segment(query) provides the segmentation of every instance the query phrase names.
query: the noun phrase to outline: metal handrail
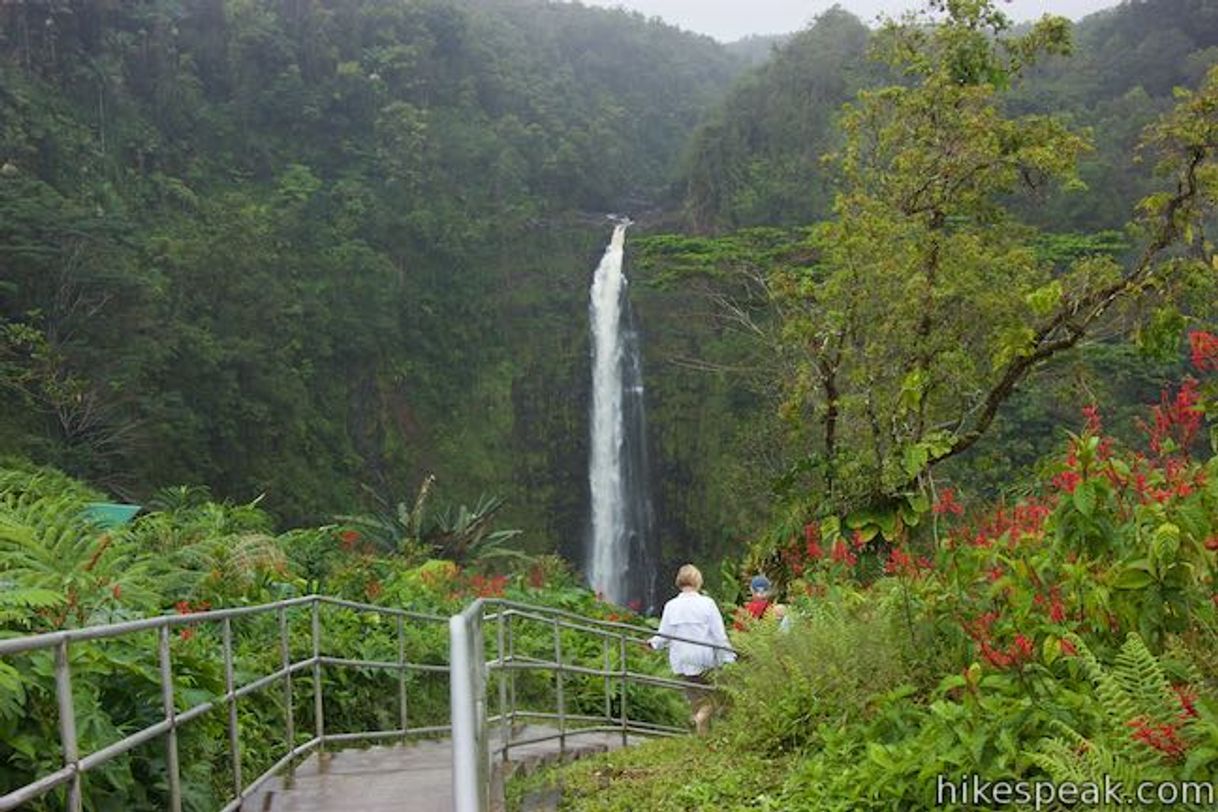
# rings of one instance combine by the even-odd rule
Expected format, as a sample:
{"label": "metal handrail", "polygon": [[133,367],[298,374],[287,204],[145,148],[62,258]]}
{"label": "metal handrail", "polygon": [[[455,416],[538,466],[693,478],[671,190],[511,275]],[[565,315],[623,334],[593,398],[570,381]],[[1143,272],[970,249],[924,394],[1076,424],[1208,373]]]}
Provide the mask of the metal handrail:
{"label": "metal handrail", "polygon": [[[511,748],[558,739],[560,753],[565,752],[567,738],[589,733],[620,732],[624,747],[631,735],[655,736],[684,733],[684,729],[629,718],[626,687],[632,684],[670,689],[711,691],[711,686],[631,671],[628,667],[627,642],[645,643],[656,638],[689,643],[734,654],[733,648],[655,631],[649,627],[591,618],[560,610],[501,599],[479,599],[450,620],[451,677],[450,684],[452,723],[454,809],[458,812],[485,812],[489,809],[492,762],[488,726],[497,724],[501,733],[494,753],[507,761]],[[554,673],[555,713],[517,708],[515,674],[525,670],[542,670]],[[565,701],[566,675],[601,677],[604,681],[604,711],[601,716],[568,713]],[[514,619],[546,624],[553,628],[554,660],[515,654]],[[585,632],[603,640],[603,669],[563,661],[562,630]],[[538,719],[557,722],[558,732],[513,741],[511,729],[519,719]],[[487,681],[493,672],[497,676],[499,713],[489,717],[486,711]],[[487,657],[484,624],[495,622],[494,658]],[[618,717],[612,716],[612,688],[615,681],[620,687]],[[617,664],[614,668],[611,643],[617,642]],[[591,723],[585,727],[568,729],[568,722]]]}
{"label": "metal handrail", "polygon": [[[82,812],[81,776],[156,738],[164,737],[171,812],[180,812],[182,790],[177,748],[177,729],[224,704],[227,708],[228,749],[232,765],[234,797],[221,812],[233,812],[257,789],[286,766],[331,742],[391,738],[447,732],[450,726],[408,727],[405,677],[407,670],[448,671],[448,666],[431,663],[409,663],[405,656],[404,621],[445,622],[447,617],[315,595],[311,595],[259,605],[162,616],[0,640],[0,657],[52,648],[55,654],[54,673],[63,767],[0,796],[0,812],[11,810],[67,783],[67,810]],[[157,652],[163,719],[87,755],[79,753],[71,681],[70,645],[83,642],[110,639],[155,629],[158,636]],[[399,676],[399,728],[394,730],[325,733],[322,667],[348,667],[396,670]],[[180,711],[176,709],[170,636],[171,629],[220,622],[225,687],[223,695]],[[278,683],[283,682],[287,754],[252,782],[243,783],[237,701]],[[322,605],[328,605],[395,618],[398,649],[397,661],[371,661],[324,656],[321,652]],[[232,619],[273,613],[277,614],[281,667],[239,687],[234,674]],[[312,672],[315,730],[312,739],[297,746],[292,691],[292,678],[303,672]],[[311,608],[311,657],[291,661],[287,610],[307,606]]]}
{"label": "metal handrail", "polygon": [[[497,724],[502,734],[494,752],[506,760],[512,747],[557,739],[565,752],[568,737],[595,732],[620,732],[624,746],[630,735],[673,735],[682,729],[629,718],[626,689],[630,684],[672,689],[711,690],[688,682],[629,670],[626,643],[662,638],[730,652],[731,648],[655,631],[649,627],[591,618],[557,609],[501,599],[478,599],[452,618],[310,594],[266,604],[155,617],[0,640],[0,657],[49,649],[54,650],[54,674],[63,767],[0,796],[0,812],[16,808],[66,783],[68,812],[82,812],[81,776],[156,738],[165,739],[170,812],[181,812],[182,798],[177,731],[191,721],[223,706],[225,710],[234,797],[220,811],[233,812],[268,780],[293,763],[332,742],[391,739],[448,732],[452,733],[454,802],[457,812],[483,812],[488,808],[491,771],[489,724]],[[70,660],[71,645],[113,638],[155,630],[163,718],[91,753],[81,755],[77,739]],[[356,668],[398,671],[399,726],[395,729],[326,733],[322,674],[324,668]],[[219,623],[225,693],[181,711],[176,708],[170,633],[174,628]],[[281,682],[283,688],[285,755],[251,782],[243,781],[237,702]],[[399,650],[395,661],[346,658],[322,654],[322,605],[393,617]],[[275,613],[278,627],[280,668],[237,686],[233,653],[233,619]],[[409,727],[406,673],[410,671],[450,673],[451,724]],[[405,622],[449,623],[449,664],[409,662],[405,656]],[[555,712],[521,709],[517,706],[516,673],[540,669],[554,673]],[[568,714],[564,688],[569,675],[604,679],[604,714]],[[554,630],[554,660],[544,660],[514,652],[516,622],[544,623]],[[603,669],[564,661],[562,631],[592,634],[603,642]],[[292,685],[296,678],[312,678],[314,736],[298,745]],[[310,657],[291,659],[288,610],[310,608]],[[512,741],[511,728],[522,718],[558,721],[558,733]],[[492,671],[497,675],[498,715],[487,714],[487,684]],[[488,658],[484,626],[495,623],[495,658]],[[613,717],[611,698],[614,683],[621,687],[618,715]],[[589,726],[569,729],[569,721]]]}

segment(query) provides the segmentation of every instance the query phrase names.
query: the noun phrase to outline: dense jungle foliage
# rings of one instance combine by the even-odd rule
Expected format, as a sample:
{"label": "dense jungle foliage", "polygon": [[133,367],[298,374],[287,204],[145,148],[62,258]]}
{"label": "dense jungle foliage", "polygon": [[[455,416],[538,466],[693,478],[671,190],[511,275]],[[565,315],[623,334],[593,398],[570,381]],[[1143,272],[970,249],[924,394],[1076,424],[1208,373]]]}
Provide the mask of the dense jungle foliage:
{"label": "dense jungle foliage", "polygon": [[150,2],[6,3],[0,11],[0,250],[3,254],[0,448],[64,468],[126,498],[143,499],[161,486],[198,482],[239,501],[265,494],[264,507],[286,524],[320,521],[357,503],[400,498],[433,473],[452,500],[499,492],[535,550],[579,544],[585,525],[586,279],[606,235],[604,212],[648,207],[671,181],[686,134],[743,65],[714,42],[623,12],[544,2]]}

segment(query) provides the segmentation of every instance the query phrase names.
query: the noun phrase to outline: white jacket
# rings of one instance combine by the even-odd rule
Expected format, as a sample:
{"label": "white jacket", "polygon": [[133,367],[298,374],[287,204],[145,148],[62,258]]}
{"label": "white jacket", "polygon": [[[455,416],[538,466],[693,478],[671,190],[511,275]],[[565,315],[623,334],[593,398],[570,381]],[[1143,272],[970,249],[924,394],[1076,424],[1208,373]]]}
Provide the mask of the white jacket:
{"label": "white jacket", "polygon": [[[735,654],[730,647],[722,617],[716,604],[711,598],[697,593],[683,591],[665,604],[659,630],[660,635],[670,635],[694,641],[672,640],[658,635],[650,639],[650,645],[656,650],[668,647],[670,667],[675,674],[689,676],[700,674],[723,663],[734,661]],[[711,646],[722,646],[718,650]]]}

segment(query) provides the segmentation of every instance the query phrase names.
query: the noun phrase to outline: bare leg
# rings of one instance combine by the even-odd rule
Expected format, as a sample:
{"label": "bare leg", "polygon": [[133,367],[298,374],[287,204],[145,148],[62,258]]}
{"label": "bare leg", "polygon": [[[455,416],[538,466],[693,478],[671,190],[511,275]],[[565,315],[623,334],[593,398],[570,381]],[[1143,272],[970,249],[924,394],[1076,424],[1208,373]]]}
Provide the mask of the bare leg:
{"label": "bare leg", "polygon": [[709,723],[713,710],[713,703],[709,699],[702,701],[696,709],[693,716],[696,731],[697,735],[705,735],[709,730]]}

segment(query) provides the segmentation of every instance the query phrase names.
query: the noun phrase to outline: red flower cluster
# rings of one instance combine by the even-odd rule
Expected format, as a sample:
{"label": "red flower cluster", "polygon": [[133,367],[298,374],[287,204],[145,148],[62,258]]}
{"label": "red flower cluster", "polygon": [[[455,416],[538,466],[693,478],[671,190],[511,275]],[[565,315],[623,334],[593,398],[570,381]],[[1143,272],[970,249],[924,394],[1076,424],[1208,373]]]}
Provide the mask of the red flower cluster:
{"label": "red flower cluster", "polygon": [[1152,451],[1161,456],[1164,452],[1165,441],[1171,439],[1179,451],[1187,456],[1187,450],[1194,440],[1203,423],[1203,410],[1199,404],[1198,383],[1194,378],[1185,378],[1174,398],[1170,397],[1168,391],[1164,390],[1161,395],[1161,403],[1151,409],[1153,424],[1148,425],[1143,422],[1143,428],[1148,434]]}
{"label": "red flower cluster", "polygon": [[1082,413],[1086,421],[1086,433],[1093,435],[1100,435],[1102,432],[1102,421],[1098,405],[1094,404],[1090,404],[1082,407]]}
{"label": "red flower cluster", "polygon": [[955,501],[955,494],[953,489],[949,488],[945,488],[939,493],[939,497],[932,506],[932,512],[936,515],[941,515],[950,514],[958,516],[963,514],[963,507],[959,503]]}
{"label": "red flower cluster", "polygon": [[1189,746],[1181,739],[1179,726],[1175,723],[1154,724],[1145,717],[1138,717],[1125,723],[1134,730],[1131,735],[1134,740],[1142,742],[1158,751],[1172,761],[1183,759]]}
{"label": "red flower cluster", "polygon": [[507,575],[484,576],[480,574],[475,574],[470,579],[469,586],[479,598],[503,597],[508,579]]}
{"label": "red flower cluster", "polygon": [[1189,333],[1190,353],[1190,358],[1193,365],[1198,371],[1218,371],[1218,336],[1205,331],[1193,331]]}
{"label": "red flower cluster", "polygon": [[347,529],[339,532],[338,537],[342,549],[346,551],[353,551],[361,537],[359,532],[351,529]]}
{"label": "red flower cluster", "polygon": [[1035,605],[1043,607],[1047,606],[1050,621],[1054,623],[1062,623],[1066,618],[1066,612],[1064,603],[1061,597],[1060,589],[1056,586],[1050,588],[1047,598],[1044,594],[1038,594],[1034,596],[1033,601]]}
{"label": "red flower cluster", "polygon": [[1021,633],[1017,633],[1011,643],[1005,649],[995,646],[992,636],[992,626],[999,616],[994,612],[986,612],[972,621],[964,621],[962,625],[965,631],[977,644],[981,657],[992,666],[999,669],[1018,668],[1033,658],[1034,645],[1032,639]]}
{"label": "red flower cluster", "polygon": [[808,558],[812,560],[818,560],[825,555],[819,544],[820,536],[819,526],[814,523],[810,523],[804,526],[805,542],[805,552]]}
{"label": "red flower cluster", "polygon": [[180,615],[187,615],[199,612],[204,612],[208,611],[212,608],[209,601],[201,601],[192,605],[188,600],[181,600],[175,603],[175,611]]}
{"label": "red flower cluster", "polygon": [[830,556],[832,561],[836,563],[842,563],[852,567],[857,563],[857,556],[849,548],[844,539],[840,538],[835,541]]}
{"label": "red flower cluster", "polygon": [[1078,485],[1082,480],[1081,475],[1076,471],[1067,469],[1053,476],[1052,483],[1055,489],[1071,494],[1073,494]]}
{"label": "red flower cluster", "polygon": [[998,507],[988,519],[982,522],[975,532],[970,542],[974,547],[989,547],[996,541],[1006,536],[1009,547],[1013,548],[1023,537],[1042,535],[1044,522],[1052,511],[1050,505],[1034,499],[1025,499],[1012,508]]}
{"label": "red flower cluster", "polygon": [[[192,605],[188,600],[181,600],[175,603],[175,611],[180,615],[187,615],[199,612],[205,612],[211,610],[211,604],[207,601],[201,601]],[[183,640],[189,640],[194,636],[195,628],[188,626],[179,630],[179,638]]]}
{"label": "red flower cluster", "polygon": [[1172,685],[1173,690],[1181,706],[1180,719],[1185,720],[1198,717],[1198,712],[1196,706],[1197,694],[1194,688],[1188,685],[1182,684]]}
{"label": "red flower cluster", "polygon": [[987,641],[978,641],[982,657],[993,666],[1000,669],[1016,668],[1032,659],[1033,647],[1032,640],[1023,634],[1016,634],[1012,643],[1004,650],[995,648]]}
{"label": "red flower cluster", "polygon": [[906,576],[917,578],[933,567],[931,561],[924,556],[920,556],[915,559],[904,550],[899,547],[893,547],[890,552],[889,558],[885,565],[885,573],[889,575]]}

